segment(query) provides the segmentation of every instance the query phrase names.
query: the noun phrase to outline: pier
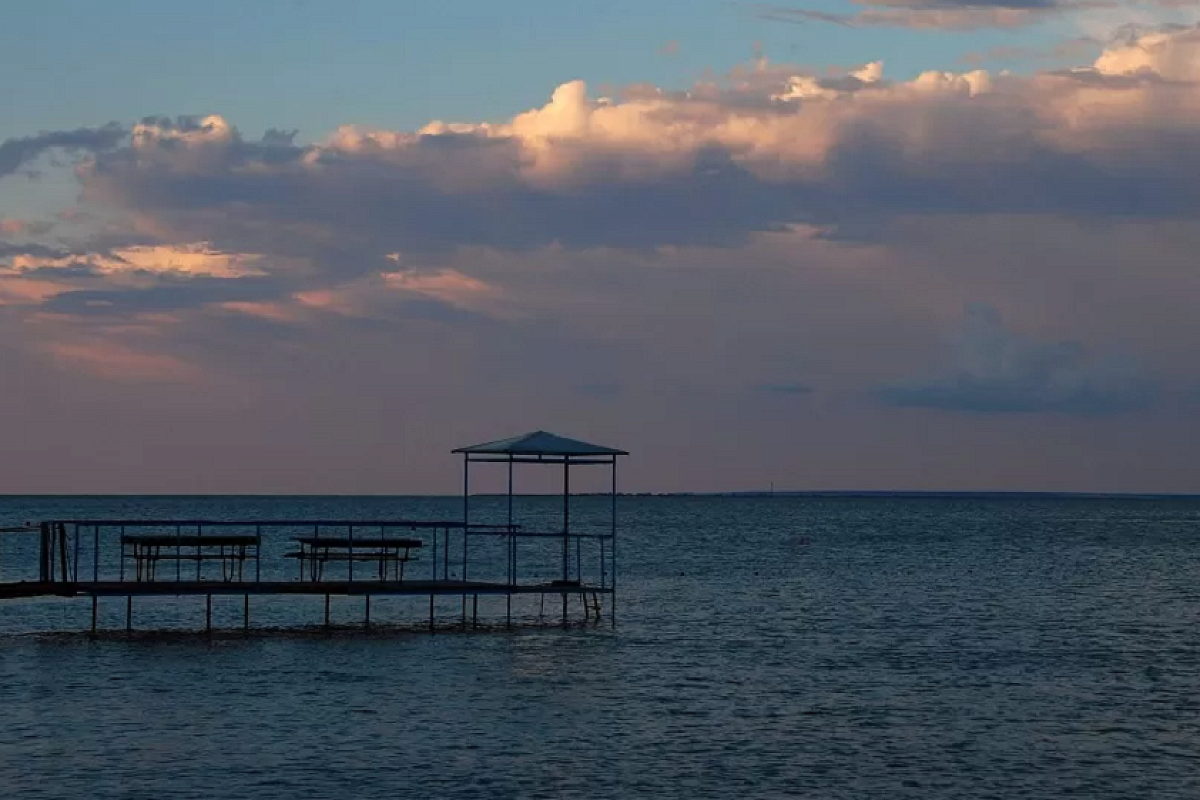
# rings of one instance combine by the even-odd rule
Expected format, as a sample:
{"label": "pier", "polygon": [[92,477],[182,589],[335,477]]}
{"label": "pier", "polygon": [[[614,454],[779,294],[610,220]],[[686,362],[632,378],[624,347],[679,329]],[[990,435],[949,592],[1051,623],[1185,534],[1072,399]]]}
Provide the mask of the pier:
{"label": "pier", "polygon": [[[313,623],[331,627],[330,602],[333,597],[363,598],[362,627],[371,627],[371,597],[428,597],[426,623],[431,631],[447,621],[437,616],[437,598],[458,598],[455,622],[465,628],[480,626],[479,597],[505,597],[504,625],[513,625],[513,597],[534,595],[561,599],[561,622],[569,625],[574,607],[582,611],[583,621],[616,621],[617,459],[628,453],[540,431],[452,451],[463,458],[462,519],[54,519],[4,530],[8,536],[37,537],[35,574],[15,582],[0,571],[0,602],[52,598],[91,600],[91,634],[99,633],[101,599],[125,598],[124,629],[132,633],[136,625],[135,600],[156,597],[195,597],[205,599],[204,631],[213,632],[213,597],[242,597],[242,628],[252,629],[252,598],[265,596],[324,597],[324,618]],[[562,469],[561,516],[551,525],[528,526],[517,523],[514,473],[525,466]],[[607,468],[611,475],[607,521],[582,525],[572,518],[571,470],[582,466]],[[507,491],[500,508],[481,510],[470,494],[472,470],[484,463],[506,469]],[[545,575],[548,553],[556,562],[553,579]],[[15,567],[0,560],[0,568],[9,573]]]}

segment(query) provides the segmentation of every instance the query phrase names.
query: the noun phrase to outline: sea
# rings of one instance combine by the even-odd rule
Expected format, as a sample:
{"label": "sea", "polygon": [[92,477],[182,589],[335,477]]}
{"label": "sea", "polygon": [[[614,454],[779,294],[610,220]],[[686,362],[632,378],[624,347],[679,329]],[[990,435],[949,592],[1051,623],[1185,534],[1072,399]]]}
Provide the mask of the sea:
{"label": "sea", "polygon": [[[535,598],[518,598],[514,627],[504,626],[504,599],[481,598],[481,628],[461,630],[454,599],[439,602],[437,632],[427,632],[428,598],[378,599],[369,631],[362,629],[362,599],[334,598],[334,629],[322,628],[320,599],[254,599],[252,634],[240,631],[241,598],[216,598],[217,633],[203,635],[203,599],[135,600],[135,635],[124,634],[124,599],[101,603],[101,636],[89,638],[90,605],[87,600],[0,601],[0,798],[94,800],[372,798],[1093,798],[1200,798],[1200,498],[878,495],[874,496],[620,497],[616,615],[565,626]],[[397,497],[0,497],[0,527],[51,518],[456,518],[462,499]],[[30,567],[29,537],[13,533],[0,540],[0,580],[12,580]],[[580,520],[603,520],[607,499],[582,497],[571,512]],[[517,498],[548,519],[557,509],[554,498]]]}

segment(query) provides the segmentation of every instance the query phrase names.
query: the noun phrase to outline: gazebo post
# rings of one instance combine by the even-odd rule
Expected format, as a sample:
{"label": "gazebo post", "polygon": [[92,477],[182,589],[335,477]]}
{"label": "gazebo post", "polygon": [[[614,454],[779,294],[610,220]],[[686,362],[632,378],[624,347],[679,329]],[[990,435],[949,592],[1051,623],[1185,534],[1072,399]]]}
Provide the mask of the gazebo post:
{"label": "gazebo post", "polygon": [[[469,476],[470,454],[465,452],[464,457],[463,490],[463,557],[462,576],[461,580],[465,583],[467,579],[469,526]],[[461,615],[462,625],[466,627],[467,603],[467,597],[464,585],[464,591],[461,598]]]}
{"label": "gazebo post", "polygon": [[564,485],[563,492],[564,496],[563,515],[563,578],[562,609],[564,626],[568,621],[568,607],[569,597],[565,590],[569,577],[570,507],[570,456],[564,456],[563,460],[564,468]]}
{"label": "gazebo post", "polygon": [[[508,583],[510,588],[516,584],[516,571],[515,538],[513,534],[513,467],[514,463],[512,454],[509,454],[507,469],[507,511],[508,539]],[[506,595],[506,626],[511,628],[512,620],[512,592],[508,591]]]}
{"label": "gazebo post", "polygon": [[616,561],[617,477],[617,458],[614,454],[612,458],[611,507],[610,518],[611,527],[610,532],[610,550],[611,566],[609,579],[610,597],[610,613],[611,623],[615,628],[616,586]]}

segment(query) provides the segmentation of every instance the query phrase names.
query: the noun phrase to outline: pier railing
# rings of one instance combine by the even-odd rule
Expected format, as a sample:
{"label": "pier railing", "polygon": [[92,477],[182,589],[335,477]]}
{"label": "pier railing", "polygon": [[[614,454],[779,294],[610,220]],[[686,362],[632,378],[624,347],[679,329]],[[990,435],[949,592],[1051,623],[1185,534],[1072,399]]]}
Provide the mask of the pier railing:
{"label": "pier railing", "polygon": [[603,529],[535,530],[511,523],[473,523],[468,525],[452,520],[385,519],[381,520],[311,519],[218,520],[214,519],[73,519],[45,521],[33,530],[40,534],[36,558],[36,578],[28,572],[29,558],[15,568],[10,559],[4,580],[12,582],[13,578],[62,588],[90,584],[198,583],[217,582],[240,584],[349,582],[397,583],[414,580],[441,582],[468,580],[515,587],[552,581],[565,537],[574,567],[571,584],[607,590],[611,582],[612,535]]}
{"label": "pier railing", "polygon": [[[91,597],[93,633],[98,627],[100,598],[124,598],[126,630],[133,631],[133,598],[194,596],[205,598],[205,630],[211,630],[213,596],[241,596],[245,625],[248,630],[252,595],[325,596],[325,625],[330,626],[330,599],[333,595],[364,599],[364,624],[370,625],[371,596],[429,596],[429,629],[435,626],[435,598],[461,598],[461,623],[477,625],[480,596],[506,596],[505,619],[511,625],[515,595],[541,595],[540,610],[547,595],[576,596],[587,617],[601,618],[601,595],[614,598],[612,535],[582,527],[573,531],[531,530],[518,524],[401,519],[371,520],[317,519],[225,520],[201,519],[74,519],[42,522],[35,530],[39,535],[36,557],[25,547],[26,567],[36,559],[36,580],[0,581],[0,600],[46,596]],[[558,559],[564,551],[573,554],[572,580],[557,579]]]}

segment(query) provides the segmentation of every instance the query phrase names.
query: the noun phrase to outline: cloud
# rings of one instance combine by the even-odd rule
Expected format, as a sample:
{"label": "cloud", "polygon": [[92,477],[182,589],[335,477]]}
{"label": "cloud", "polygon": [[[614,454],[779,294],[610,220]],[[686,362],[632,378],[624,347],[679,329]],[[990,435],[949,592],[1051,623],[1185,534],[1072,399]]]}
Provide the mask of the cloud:
{"label": "cloud", "polygon": [[1039,24],[1060,16],[1137,9],[1172,11],[1195,6],[1197,0],[853,0],[854,4],[867,8],[851,13],[841,13],[815,9],[775,5],[749,5],[751,15],[763,20],[797,24],[812,22],[831,23],[848,27],[889,27],[919,29],[970,30],[985,28],[1013,28]]}
{"label": "cloud", "polygon": [[160,354],[141,352],[121,344],[101,341],[97,342],[50,343],[47,349],[53,358],[70,366],[78,367],[106,378],[124,381],[137,381],[193,382],[201,375],[195,367],[177,358]]}
{"label": "cloud", "polygon": [[71,253],[60,249],[34,243],[13,244],[0,241],[0,259],[27,259],[52,261],[65,260],[71,258]]}
{"label": "cloud", "polygon": [[42,132],[35,136],[8,139],[0,143],[0,178],[18,171],[23,166],[33,161],[47,151],[57,149],[72,153],[101,153],[117,147],[128,136],[129,130],[115,121],[103,126],[94,128],[79,128],[74,130]]}
{"label": "cloud", "polygon": [[984,414],[1045,412],[1088,415],[1121,413],[1145,408],[1154,397],[1154,386],[1134,365],[1123,359],[1095,356],[1077,341],[1043,342],[1020,335],[1005,326],[998,311],[989,305],[970,306],[955,339],[953,366],[949,372],[885,387],[877,395],[886,404],[903,407],[922,407]]}
{"label": "cloud", "polygon": [[33,245],[13,246],[6,252],[0,245],[0,258],[11,258],[11,271],[19,273],[42,272],[53,270],[85,270],[94,274],[142,273],[233,278],[265,275],[260,264],[265,258],[258,254],[225,253],[214,250],[206,243],[192,243],[183,245],[135,246],[116,248],[104,253],[64,253]]}
{"label": "cloud", "polygon": [[399,292],[406,292],[431,297],[445,302],[451,305],[468,307],[496,292],[495,288],[478,279],[473,278],[453,269],[433,271],[401,270],[383,273],[382,277],[388,287]]}
{"label": "cloud", "polygon": [[206,243],[170,245],[138,245],[91,251],[71,251],[33,243],[0,245],[0,305],[25,305],[36,300],[44,311],[55,314],[102,315],[140,314],[238,300],[249,302],[289,291],[270,277],[269,270],[291,269],[287,286],[293,286],[303,272],[281,257],[269,259],[259,254],[217,252]]}
{"label": "cloud", "polygon": [[1183,28],[1176,27],[1165,30],[1145,32],[1135,32],[1125,41],[1107,49],[1095,62],[1095,71],[1105,75],[1152,76],[1168,81],[1194,82],[1200,79],[1200,28]]}
{"label": "cloud", "polygon": [[143,121],[122,148],[101,154],[80,170],[85,201],[127,218],[137,235],[168,246],[205,241],[220,252],[309,259],[317,271],[337,272],[339,282],[377,274],[387,253],[433,261],[471,246],[527,253],[544,247],[653,249],[676,246],[740,246],[754,235],[810,226],[833,238],[887,227],[863,223],[914,213],[1050,213],[1082,218],[1172,218],[1200,212],[1200,162],[1190,141],[1200,131],[1196,33],[1192,29],[1151,34],[1111,48],[1089,67],[1023,76],[927,71],[911,81],[887,81],[880,61],[834,76],[815,77],[785,65],[766,65],[679,93],[642,87],[615,99],[593,98],[578,80],[558,86],[548,103],[501,123],[432,123],[414,132],[344,126],[322,143],[299,145],[288,134],[248,141],[224,118]]}
{"label": "cloud", "polygon": [[852,13],[837,13],[813,9],[774,7],[757,7],[754,11],[755,16],[763,20],[801,24],[809,22],[831,23],[847,27],[890,27],[920,29],[970,30],[981,28],[1015,28],[1041,21],[1047,14],[1059,12],[1055,6],[1013,6],[1001,4],[980,3],[957,6],[948,4],[928,5],[916,5],[909,7],[872,8]]}

